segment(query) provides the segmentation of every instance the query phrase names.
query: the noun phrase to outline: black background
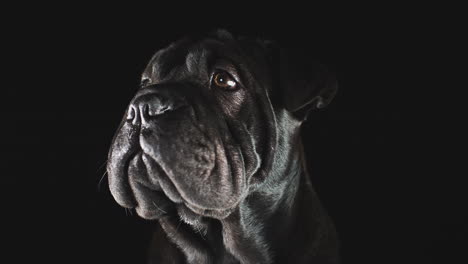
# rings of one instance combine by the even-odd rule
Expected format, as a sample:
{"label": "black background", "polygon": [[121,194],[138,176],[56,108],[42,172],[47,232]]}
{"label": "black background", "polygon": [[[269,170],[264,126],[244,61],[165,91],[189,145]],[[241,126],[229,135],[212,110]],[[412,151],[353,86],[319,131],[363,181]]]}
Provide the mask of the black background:
{"label": "black background", "polygon": [[232,11],[230,7],[213,6],[209,9],[193,9],[182,4],[178,7],[140,7],[136,10],[127,8],[64,6],[16,8],[14,19],[5,19],[4,61],[10,70],[6,73],[12,82],[3,88],[1,158],[1,169],[4,180],[2,195],[5,206],[1,216],[6,222],[2,228],[8,246],[6,251],[21,263],[34,259],[51,263],[144,263],[146,247],[153,224],[128,213],[113,201],[105,178],[99,183],[105,171],[106,155],[114,132],[129,101],[137,88],[142,70],[154,52],[188,33],[208,31],[224,27],[236,35],[257,36],[275,40],[284,47],[308,49],[337,73],[341,90],[328,108],[311,114],[302,131],[311,173],[315,187],[336,224],[342,243],[343,263],[467,263],[467,218],[464,189],[459,173],[451,172],[438,156],[450,155],[439,149],[441,136],[436,129],[442,121],[439,115],[422,110],[431,86],[422,82],[431,77],[425,70],[434,60],[438,51],[432,26],[410,12],[396,12],[383,8],[368,12],[337,11],[333,8],[278,9],[275,13],[265,8],[254,11],[247,5]]}

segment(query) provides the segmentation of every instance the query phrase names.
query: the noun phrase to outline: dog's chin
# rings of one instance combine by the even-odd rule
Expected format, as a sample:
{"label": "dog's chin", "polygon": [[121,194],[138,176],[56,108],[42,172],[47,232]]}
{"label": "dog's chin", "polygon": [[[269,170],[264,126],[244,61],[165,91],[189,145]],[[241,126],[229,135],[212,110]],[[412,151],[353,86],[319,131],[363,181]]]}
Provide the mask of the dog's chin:
{"label": "dog's chin", "polygon": [[173,203],[167,206],[157,206],[155,203],[153,208],[149,208],[149,206],[141,205],[137,206],[135,210],[138,216],[146,220],[157,220],[164,217],[172,217],[179,218],[179,220],[199,230],[206,228],[206,222],[207,218],[209,218],[221,220],[229,216],[233,212],[235,208],[229,209],[207,210],[202,210],[196,209],[200,214],[189,208],[194,208],[184,203],[179,204]]}

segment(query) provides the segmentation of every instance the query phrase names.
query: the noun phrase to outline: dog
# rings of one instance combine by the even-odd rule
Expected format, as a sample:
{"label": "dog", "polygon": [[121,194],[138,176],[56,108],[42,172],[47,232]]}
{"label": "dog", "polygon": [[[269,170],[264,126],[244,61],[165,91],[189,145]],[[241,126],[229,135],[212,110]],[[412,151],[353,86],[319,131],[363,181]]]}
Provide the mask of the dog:
{"label": "dog", "polygon": [[323,66],[298,56],[290,56],[274,42],[246,37],[237,37],[224,30],[219,30],[203,36],[195,36],[184,38],[157,52],[151,59],[142,75],[141,87],[131,101],[111,144],[107,167],[110,191],[119,206],[135,209],[139,217],[159,223],[150,245],[149,263],[339,263],[338,240],[334,225],[321,204],[307,173],[299,129],[311,110],[326,107],[337,92],[337,79]]}

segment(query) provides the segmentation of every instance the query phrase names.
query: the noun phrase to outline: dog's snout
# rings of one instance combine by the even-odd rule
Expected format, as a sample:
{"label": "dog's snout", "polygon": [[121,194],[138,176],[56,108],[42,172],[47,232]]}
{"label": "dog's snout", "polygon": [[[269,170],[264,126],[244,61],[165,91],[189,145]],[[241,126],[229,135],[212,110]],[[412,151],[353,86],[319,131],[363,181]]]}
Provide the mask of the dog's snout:
{"label": "dog's snout", "polygon": [[126,118],[128,122],[133,122],[131,123],[135,125],[140,123],[146,123],[151,119],[162,115],[172,111],[178,108],[181,104],[175,100],[170,98],[162,93],[154,92],[148,92],[135,97],[128,109]]}

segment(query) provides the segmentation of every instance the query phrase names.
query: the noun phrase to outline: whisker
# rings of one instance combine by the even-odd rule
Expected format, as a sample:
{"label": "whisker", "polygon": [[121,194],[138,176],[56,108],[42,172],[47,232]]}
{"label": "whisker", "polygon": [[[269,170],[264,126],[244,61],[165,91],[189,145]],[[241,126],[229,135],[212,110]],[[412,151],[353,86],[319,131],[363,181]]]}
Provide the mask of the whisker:
{"label": "whisker", "polygon": [[180,226],[182,222],[179,218],[179,222],[176,228],[176,231],[177,233],[178,229]]}
{"label": "whisker", "polygon": [[[101,189],[102,182],[107,173],[107,170],[105,170],[105,171],[102,176],[101,175],[97,188],[99,192]],[[107,158],[99,167],[96,172],[98,172],[107,164],[108,160]]]}
{"label": "whisker", "polygon": [[102,182],[106,175],[107,175],[107,171],[105,171],[101,177],[101,179],[99,180],[97,188],[98,188],[98,191],[102,190],[101,189]]}
{"label": "whisker", "polygon": [[107,158],[103,163],[104,164],[100,165],[96,172],[97,172],[103,168],[106,164],[108,160]]}
{"label": "whisker", "polygon": [[168,213],[167,212],[163,210],[156,205],[154,201],[152,202],[155,207],[159,210],[164,213]]}
{"label": "whisker", "polygon": [[198,226],[194,228],[198,231],[196,232],[199,233],[202,239],[205,240],[204,234],[202,233],[201,229],[202,228]]}

